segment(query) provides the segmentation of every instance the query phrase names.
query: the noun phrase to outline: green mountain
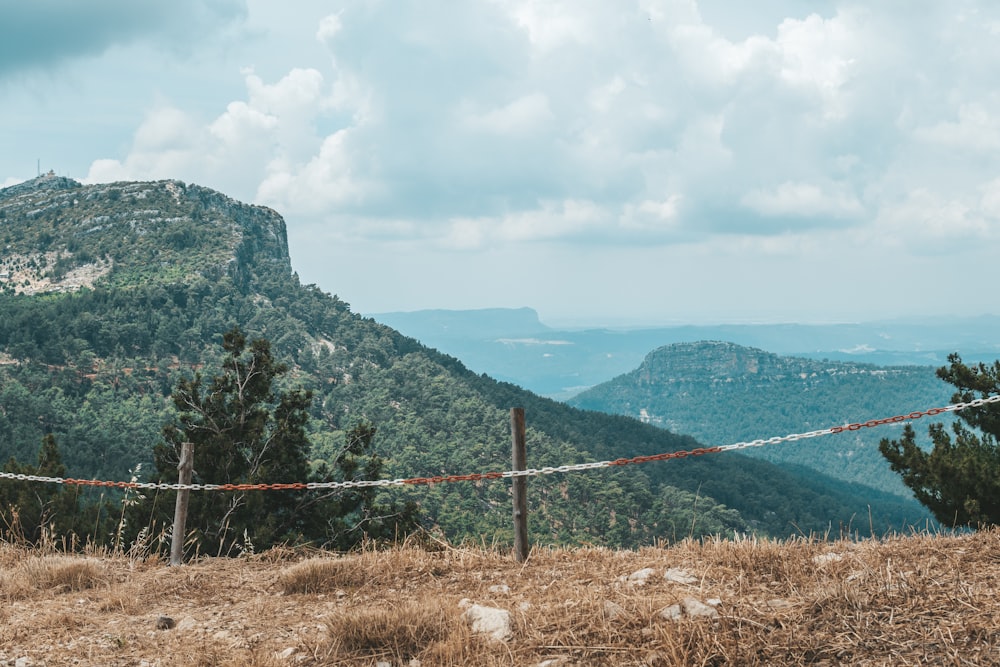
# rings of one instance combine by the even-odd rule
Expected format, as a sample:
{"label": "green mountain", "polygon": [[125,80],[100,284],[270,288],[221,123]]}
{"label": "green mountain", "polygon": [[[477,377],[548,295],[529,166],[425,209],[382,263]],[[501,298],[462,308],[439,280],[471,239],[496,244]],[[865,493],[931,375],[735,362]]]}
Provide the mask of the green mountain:
{"label": "green mountain", "polygon": [[[238,324],[250,337],[267,337],[280,359],[291,367],[287,382],[314,392],[309,430],[315,463],[333,460],[344,445],[344,434],[362,420],[378,427],[376,445],[392,478],[506,470],[510,465],[509,408],[526,408],[529,466],[537,468],[698,448],[697,441],[624,417],[578,410],[468,370],[459,361],[352,312],[345,302],[311,285],[301,285],[290,264],[284,221],[271,209],[243,204],[211,190],[174,181],[89,185],[58,177],[42,177],[0,192],[0,455],[33,462],[44,434],[54,434],[69,476],[125,479],[141,464],[146,471],[162,425],[174,415],[167,397],[179,378],[218,371],[222,334]],[[877,532],[927,518],[914,503],[733,453],[541,477],[528,484],[533,539],[553,543],[600,543],[629,546],[710,533],[758,532],[779,537],[797,532],[869,531],[868,506],[876,510],[871,522]],[[383,491],[417,500],[426,525],[453,540],[509,541],[512,532],[507,481],[408,486]]]}
{"label": "green mountain", "polygon": [[[953,389],[936,377],[933,366],[887,366],[783,356],[726,342],[697,342],[663,346],[649,353],[638,368],[589,390],[568,401],[575,407],[631,416],[675,432],[688,434],[703,442],[720,445],[799,433],[948,405]],[[879,439],[899,437],[902,426],[895,424],[744,450],[750,455],[776,463],[801,466],[844,480],[911,498],[911,494],[878,451]]]}

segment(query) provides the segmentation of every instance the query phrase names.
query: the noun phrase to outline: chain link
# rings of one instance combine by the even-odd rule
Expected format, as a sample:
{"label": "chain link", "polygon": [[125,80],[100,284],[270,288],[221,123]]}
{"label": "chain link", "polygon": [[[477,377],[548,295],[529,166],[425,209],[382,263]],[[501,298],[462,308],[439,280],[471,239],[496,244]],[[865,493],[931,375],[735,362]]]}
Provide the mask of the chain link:
{"label": "chain link", "polygon": [[375,480],[355,480],[339,482],[308,482],[252,484],[189,484],[124,481],[107,481],[43,476],[18,473],[0,472],[0,478],[20,481],[139,490],[245,491],[268,490],[334,490],[356,488],[381,488],[414,485],[428,485],[466,481],[478,481],[549,475],[670,460],[789,442],[915,420],[923,417],[980,407],[1000,402],[1000,394],[911,413],[806,432],[717,446],[602,461],[538,468],[455,475]]}

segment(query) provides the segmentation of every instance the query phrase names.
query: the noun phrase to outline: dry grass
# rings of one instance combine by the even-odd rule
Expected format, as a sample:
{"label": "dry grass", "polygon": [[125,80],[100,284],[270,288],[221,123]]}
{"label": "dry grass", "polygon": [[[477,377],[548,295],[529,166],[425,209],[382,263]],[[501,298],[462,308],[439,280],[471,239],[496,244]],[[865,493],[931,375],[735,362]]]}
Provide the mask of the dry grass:
{"label": "dry grass", "polygon": [[[271,552],[247,559],[204,559],[180,568],[122,558],[43,555],[0,544],[0,665],[28,656],[37,664],[259,666],[412,664],[429,665],[965,665],[1000,664],[1000,531],[959,536],[918,535],[863,542],[796,540],[782,543],[756,540],[688,542],[668,548],[622,552],[604,549],[537,549],[523,566],[497,551],[464,548],[429,551],[411,547],[342,555]],[[512,638],[495,643],[472,632],[458,603],[464,599],[511,612]],[[666,618],[663,611],[690,599],[714,605],[717,616]],[[654,571],[642,586],[625,580],[629,574],[648,567]],[[663,574],[674,568],[691,576],[687,584],[666,579]],[[174,628],[157,630],[159,616],[172,617]]]}

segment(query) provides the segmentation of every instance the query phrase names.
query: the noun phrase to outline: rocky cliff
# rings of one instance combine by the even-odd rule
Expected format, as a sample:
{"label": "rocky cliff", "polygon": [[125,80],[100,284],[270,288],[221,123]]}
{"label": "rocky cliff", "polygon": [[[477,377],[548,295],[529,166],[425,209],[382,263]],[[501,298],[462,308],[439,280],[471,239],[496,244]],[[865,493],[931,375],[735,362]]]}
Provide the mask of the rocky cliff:
{"label": "rocky cliff", "polygon": [[48,174],[0,191],[0,288],[19,293],[70,291],[103,283],[112,286],[150,281],[185,282],[198,275],[215,279],[227,273],[239,283],[248,283],[263,270],[291,273],[285,221],[271,209],[241,203],[213,190],[172,180],[166,181],[85,185],[73,180]]}

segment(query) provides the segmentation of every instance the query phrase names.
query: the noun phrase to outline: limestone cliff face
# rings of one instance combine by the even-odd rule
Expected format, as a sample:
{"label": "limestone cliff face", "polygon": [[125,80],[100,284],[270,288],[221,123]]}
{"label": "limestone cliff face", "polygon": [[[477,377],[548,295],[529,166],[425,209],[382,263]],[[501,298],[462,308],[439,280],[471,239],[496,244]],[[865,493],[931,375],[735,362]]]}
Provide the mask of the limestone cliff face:
{"label": "limestone cliff face", "polygon": [[884,368],[848,362],[828,362],[796,357],[781,356],[758,349],[727,342],[702,341],[668,345],[652,351],[635,372],[637,383],[647,385],[693,385],[701,388],[718,384],[772,385],[778,383],[806,386],[835,376],[866,375],[881,377],[905,372],[897,368]]}
{"label": "limestone cliff face", "polygon": [[0,191],[0,289],[24,293],[67,291],[101,284],[120,286],[147,281],[186,282],[199,278],[218,279],[225,275],[246,286],[270,271],[291,273],[285,222],[273,209],[245,204],[210,189],[173,180],[86,185],[50,174]]}

